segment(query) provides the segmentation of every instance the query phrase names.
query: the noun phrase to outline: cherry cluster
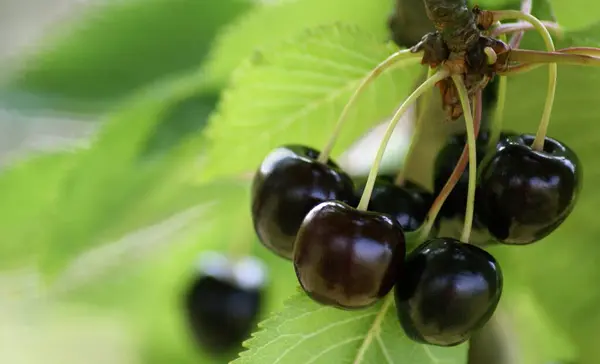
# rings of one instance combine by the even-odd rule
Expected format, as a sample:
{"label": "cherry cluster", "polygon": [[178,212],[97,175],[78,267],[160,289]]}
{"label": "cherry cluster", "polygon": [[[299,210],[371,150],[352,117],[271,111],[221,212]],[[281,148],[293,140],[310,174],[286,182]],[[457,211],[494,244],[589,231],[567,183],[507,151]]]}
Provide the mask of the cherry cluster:
{"label": "cherry cluster", "polygon": [[[266,156],[255,175],[252,188],[252,214],[256,232],[263,245],[281,257],[292,260],[299,283],[309,297],[322,304],[344,309],[358,309],[370,306],[394,290],[398,318],[407,336],[419,342],[443,346],[457,345],[465,341],[488,321],[498,304],[503,286],[502,270],[495,258],[479,246],[445,236],[435,237],[435,229],[425,241],[408,254],[405,233],[416,231],[423,225],[435,196],[452,171],[465,144],[465,135],[456,135],[441,149],[436,162],[434,194],[414,183],[395,184],[393,177],[378,177],[371,194],[368,211],[354,208],[364,191],[364,181],[355,181],[330,159],[323,163],[318,160],[320,152],[307,146],[289,145],[277,148]],[[504,133],[494,150],[486,154],[487,142],[486,133],[481,133],[477,148],[481,148],[475,210],[475,228],[486,231],[490,239],[505,244],[528,244],[546,237],[565,220],[573,208],[581,180],[579,164],[573,151],[554,139],[546,138],[543,151],[539,152],[531,148],[532,136]],[[438,223],[464,212],[469,172],[465,172],[449,198],[444,212],[438,215]]]}

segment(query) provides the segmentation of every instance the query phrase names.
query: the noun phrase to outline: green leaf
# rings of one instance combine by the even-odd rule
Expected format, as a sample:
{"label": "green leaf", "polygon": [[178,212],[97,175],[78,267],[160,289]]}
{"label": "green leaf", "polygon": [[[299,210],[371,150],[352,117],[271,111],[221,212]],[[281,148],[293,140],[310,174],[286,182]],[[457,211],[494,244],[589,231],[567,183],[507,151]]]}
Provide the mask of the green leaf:
{"label": "green leaf", "polygon": [[53,204],[65,177],[77,161],[77,152],[68,151],[35,156],[27,160],[11,166],[0,172],[0,200],[2,204],[0,211],[0,267],[16,267],[22,264],[29,263],[36,258],[42,248],[37,240],[33,238],[34,235],[48,233],[43,228],[48,206]]}
{"label": "green leaf", "polygon": [[305,294],[301,293],[289,299],[282,311],[272,316],[260,325],[263,329],[255,334],[246,344],[250,349],[242,354],[235,364],[272,363],[304,363],[308,364],[329,363],[391,363],[404,362],[414,364],[464,364],[466,360],[467,344],[451,348],[444,348],[421,345],[412,341],[405,336],[398,322],[393,302],[393,295],[389,296],[382,302],[362,311],[347,311],[323,306],[311,300]]}
{"label": "green leaf", "polygon": [[592,2],[584,0],[567,1],[561,0],[551,0],[558,22],[567,29],[575,31],[587,28],[598,21],[598,14],[600,11],[600,4],[596,2]]}
{"label": "green leaf", "polygon": [[[600,196],[596,187],[600,182],[600,166],[597,162],[597,146],[600,141],[600,125],[597,120],[600,113],[600,94],[596,91],[600,80],[600,69],[592,67],[572,66],[559,66],[557,93],[548,136],[556,138],[573,148],[580,158],[584,171],[583,189],[572,215],[552,234],[541,242],[525,247],[500,247],[493,252],[499,255],[524,285],[530,288],[537,300],[557,326],[570,336],[582,356],[582,363],[595,363],[600,353],[596,338],[600,335],[600,315],[597,308],[600,303],[600,291],[595,288],[600,274],[600,247],[597,243],[598,235],[596,214]],[[505,128],[535,134],[543,109],[548,77],[547,68],[543,67],[529,73],[509,78],[507,106],[505,113]],[[600,23],[583,31],[567,34],[564,40],[557,42],[557,47],[582,46],[600,46]],[[526,46],[541,49],[540,42]]]}
{"label": "green leaf", "polygon": [[282,1],[273,5],[258,6],[245,14],[231,24],[217,38],[204,70],[210,75],[213,84],[222,85],[229,79],[233,70],[244,60],[257,51],[267,51],[285,41],[301,34],[307,29],[338,23],[342,23],[357,26],[374,34],[377,39],[382,42],[389,38],[387,27],[387,18],[391,9],[391,3],[387,0],[330,0],[326,1],[316,0],[297,0],[293,1]]}
{"label": "green leaf", "polygon": [[[226,91],[215,115],[211,118],[207,133],[212,142],[208,151],[201,178],[207,180],[219,176],[229,176],[253,170],[273,147],[289,143],[300,143],[322,148],[329,137],[343,107],[359,84],[374,67],[393,52],[394,48],[386,46],[370,34],[349,26],[331,26],[316,29],[265,54],[257,54],[252,63],[243,68],[230,89]],[[407,94],[417,73],[414,67],[418,63],[409,61],[384,74],[369,87],[355,105],[338,140],[334,153],[339,152],[376,123],[389,116]]]}
{"label": "green leaf", "polygon": [[[106,241],[114,228],[129,217],[140,205],[147,204],[172,184],[182,180],[191,162],[201,154],[205,144],[195,139],[195,144],[188,144],[192,135],[201,134],[204,121],[201,114],[189,114],[200,107],[206,91],[200,74],[195,73],[154,87],[133,98],[127,108],[109,117],[103,130],[88,150],[81,154],[58,191],[55,202],[48,211],[48,219],[45,223],[43,231],[37,238],[44,250],[40,264],[44,271],[51,274],[57,273],[75,257],[87,250]],[[156,142],[162,140],[165,128],[176,129],[183,123],[192,123],[191,133],[177,134],[176,144],[172,145]]]}
{"label": "green leaf", "polygon": [[191,70],[199,66],[204,59],[215,36],[221,27],[251,7],[251,2],[242,0],[207,0],[199,1],[177,0],[127,0],[90,5],[82,16],[74,23],[70,22],[61,26],[39,42],[39,50],[19,61],[19,69],[9,82],[8,86],[12,96],[9,100],[11,106],[29,106],[33,103],[47,101],[53,106],[82,108],[91,103],[102,106],[160,78]]}

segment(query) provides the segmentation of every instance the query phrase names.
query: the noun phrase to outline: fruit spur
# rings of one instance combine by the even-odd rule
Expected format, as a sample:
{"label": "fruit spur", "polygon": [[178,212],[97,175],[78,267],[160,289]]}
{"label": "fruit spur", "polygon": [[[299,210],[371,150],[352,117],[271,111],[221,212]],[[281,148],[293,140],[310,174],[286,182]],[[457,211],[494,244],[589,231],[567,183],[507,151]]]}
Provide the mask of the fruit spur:
{"label": "fruit spur", "polygon": [[[283,145],[271,151],[257,169],[252,183],[251,206],[254,228],[261,243],[277,255],[292,262],[299,284],[311,299],[323,305],[346,310],[361,310],[381,300],[395,304],[400,330],[416,342],[439,346],[455,346],[466,341],[492,317],[502,296],[503,276],[499,263],[486,249],[490,244],[523,245],[535,243],[549,235],[569,217],[581,191],[582,169],[576,153],[562,142],[547,135],[556,90],[557,64],[600,66],[600,49],[579,47],[556,50],[550,32],[559,30],[558,24],[539,20],[531,14],[531,1],[523,0],[521,10],[500,10],[488,11],[459,0],[423,0],[427,15],[435,30],[427,34],[414,46],[399,50],[383,61],[362,81],[343,109],[327,143],[321,150],[309,145]],[[385,70],[416,57],[428,75],[401,104],[390,118],[367,178],[358,184],[330,156],[349,112],[366,87]],[[392,134],[404,114],[420,98],[419,108],[441,108],[448,124],[464,120],[464,132],[450,136],[436,157],[432,191],[406,178],[406,171],[400,171],[398,176],[379,176],[379,167]],[[502,130],[502,120],[508,78],[544,65],[549,69],[548,91],[537,133],[531,134],[516,130]],[[535,30],[542,36],[547,51],[536,51],[519,48],[523,32]],[[447,220],[460,221],[460,234],[440,234],[439,224]],[[414,120],[416,136],[426,121],[420,111]],[[433,104],[430,99],[435,87],[441,94],[441,105]],[[416,142],[414,135],[406,159],[410,158]]]}

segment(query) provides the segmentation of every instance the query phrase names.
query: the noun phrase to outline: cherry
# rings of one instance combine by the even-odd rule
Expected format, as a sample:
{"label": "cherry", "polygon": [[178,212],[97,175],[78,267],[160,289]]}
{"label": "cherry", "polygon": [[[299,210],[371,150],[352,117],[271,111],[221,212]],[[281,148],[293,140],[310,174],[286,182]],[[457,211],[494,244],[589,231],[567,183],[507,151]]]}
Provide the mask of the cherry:
{"label": "cherry", "polygon": [[582,170],[575,152],[562,143],[552,138],[545,138],[544,150],[540,152],[531,148],[534,138],[532,134],[504,138],[498,145],[495,153],[485,160],[480,169],[480,196],[479,196],[481,215],[491,234],[499,241],[506,244],[529,244],[544,238],[557,228],[569,215],[574,207],[580,190],[582,179]]}
{"label": "cherry", "polygon": [[[458,162],[467,139],[466,133],[459,133],[450,137],[446,145],[441,149],[436,158],[434,166],[434,194],[437,195],[443,188]],[[447,198],[439,214],[440,218],[445,218],[464,217],[467,196],[469,175],[468,168],[466,168],[455,187]],[[478,166],[485,156],[489,138],[489,132],[483,130],[479,135],[476,142],[477,156]],[[502,132],[501,139],[515,134],[511,132]]]}
{"label": "cherry", "polygon": [[502,274],[499,265],[490,254],[474,245],[463,243],[451,238],[436,238],[423,243],[408,256],[400,279],[395,288],[395,299],[399,320],[407,336],[418,342],[441,346],[452,346],[457,345],[469,339],[472,333],[484,326],[495,311],[501,295],[503,284]]}
{"label": "cherry", "polygon": [[[405,181],[404,186],[398,186],[394,184],[394,178],[390,178],[386,176],[377,177],[369,203],[369,210],[387,214],[395,218],[402,227],[404,232],[414,231],[418,229],[423,223],[434,199],[433,195],[422,187],[409,181]],[[357,187],[357,196],[361,196],[366,185],[363,183]]]}
{"label": "cherry", "polygon": [[[436,225],[442,233],[447,236],[459,238],[461,232],[464,218],[467,200],[469,175],[468,168],[466,168],[453,190],[448,196],[439,213],[436,221]],[[450,137],[446,145],[440,150],[435,161],[434,170],[434,194],[437,195],[440,193],[458,162],[467,139],[466,134],[463,132]],[[479,216],[479,187],[476,190],[476,203],[473,223],[472,234],[470,242],[477,245],[492,243],[493,239]],[[489,140],[489,131],[481,131],[476,141],[477,151],[477,163],[480,164],[486,154]],[[516,134],[509,131],[505,131],[501,133],[501,138]]]}
{"label": "cherry", "polygon": [[319,152],[306,146],[291,145],[277,148],[270,153],[263,161],[255,175],[252,187],[252,215],[255,229],[262,244],[277,254],[288,259],[292,259],[293,245],[299,227],[307,213],[319,203],[330,200],[338,200],[352,203],[354,198],[354,188],[351,178],[339,168],[330,160],[327,165],[317,162]]}
{"label": "cherry", "polygon": [[369,306],[388,293],[396,282],[405,257],[405,239],[401,226],[390,216],[375,212],[358,210],[340,201],[328,201],[320,204],[310,211],[303,222],[298,234],[294,251],[294,267],[301,286],[312,299],[323,304],[348,309],[360,308]]}
{"label": "cherry", "polygon": [[205,253],[200,259],[200,271],[196,274],[185,296],[185,306],[191,331],[196,341],[207,350],[215,354],[225,353],[234,349],[238,349],[254,328],[263,302],[263,290],[266,272],[261,262],[254,258],[248,257],[235,262],[230,261],[227,257],[218,253]]}

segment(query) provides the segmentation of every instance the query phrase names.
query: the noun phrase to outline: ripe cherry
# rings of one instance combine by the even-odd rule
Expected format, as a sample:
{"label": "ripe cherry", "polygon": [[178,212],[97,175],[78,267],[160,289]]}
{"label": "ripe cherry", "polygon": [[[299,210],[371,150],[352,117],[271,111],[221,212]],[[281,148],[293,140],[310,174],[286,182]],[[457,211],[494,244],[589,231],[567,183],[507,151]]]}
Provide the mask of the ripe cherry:
{"label": "ripe cherry", "polygon": [[185,297],[185,306],[191,331],[196,341],[206,350],[215,354],[225,353],[240,347],[242,342],[248,338],[255,325],[261,310],[266,272],[262,263],[256,259],[249,257],[233,262],[223,255],[218,253],[204,253],[200,260],[200,270],[193,279]]}
{"label": "ripe cherry", "polygon": [[330,200],[353,202],[354,197],[353,184],[349,176],[340,169],[330,160],[327,165],[317,162],[319,152],[309,147],[293,145],[280,147],[272,151],[263,161],[255,175],[252,188],[252,213],[255,230],[262,244],[277,254],[288,259],[292,259],[293,245],[299,227],[307,213],[319,203]]}
{"label": "ripe cherry", "polygon": [[390,216],[374,212],[358,210],[338,201],[328,201],[320,204],[310,211],[303,222],[298,234],[294,251],[294,265],[297,277],[302,287],[311,298],[320,303],[340,308],[353,309],[369,306],[388,293],[396,282],[405,257],[405,239],[401,226]]}
{"label": "ripe cherry", "polygon": [[[403,186],[398,186],[394,184],[394,179],[386,176],[377,177],[371,196],[369,203],[369,210],[390,215],[402,226],[404,232],[416,231],[423,223],[434,199],[433,194],[416,184],[406,180]],[[357,187],[357,196],[361,196],[364,190],[365,183],[363,183]]]}
{"label": "ripe cherry", "polygon": [[[437,195],[443,188],[459,160],[467,138],[465,133],[460,133],[450,137],[447,143],[439,152],[436,158],[434,166],[434,194]],[[467,196],[469,175],[468,168],[466,168],[455,187],[447,198],[440,212],[439,216],[445,218],[464,217]],[[488,131],[482,131],[478,137],[476,142],[477,148],[477,163],[480,164],[486,154],[489,135]],[[510,132],[502,132],[501,139],[514,134]]]}
{"label": "ripe cherry", "polygon": [[498,241],[508,244],[529,244],[544,238],[553,231],[569,216],[575,205],[580,190],[582,179],[581,165],[574,151],[555,139],[546,137],[543,151],[532,150],[534,135],[522,135],[505,138],[499,143],[495,154],[490,156],[482,164],[480,174],[480,196],[479,196],[481,215],[490,232]]}
{"label": "ripe cherry", "polygon": [[[436,222],[439,228],[440,232],[447,236],[459,238],[461,232],[465,213],[467,200],[469,175],[468,168],[466,168],[452,191],[448,196],[438,215]],[[465,133],[460,133],[452,136],[444,147],[440,150],[435,161],[434,170],[434,194],[438,195],[443,188],[459,160],[467,138]],[[493,240],[479,216],[479,187],[476,190],[476,202],[472,233],[470,242],[477,245],[491,243]],[[481,131],[476,142],[477,148],[477,163],[480,164],[486,154],[489,140],[489,131]],[[500,134],[502,139],[510,135],[515,135],[511,132],[506,131]]]}
{"label": "ripe cherry", "polygon": [[398,317],[407,336],[418,342],[441,346],[454,346],[468,340],[472,333],[485,325],[495,311],[501,295],[503,284],[502,274],[499,265],[490,254],[474,245],[466,244],[452,238],[436,238],[426,242],[409,254],[405,263],[401,278],[395,286],[395,297]]}

